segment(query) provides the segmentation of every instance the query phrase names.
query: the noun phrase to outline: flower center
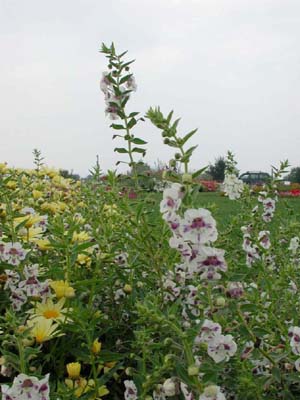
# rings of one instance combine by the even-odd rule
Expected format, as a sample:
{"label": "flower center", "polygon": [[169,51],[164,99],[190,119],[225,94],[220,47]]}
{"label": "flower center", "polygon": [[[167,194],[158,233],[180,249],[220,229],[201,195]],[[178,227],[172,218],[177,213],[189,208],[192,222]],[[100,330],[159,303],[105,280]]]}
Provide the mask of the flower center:
{"label": "flower center", "polygon": [[51,310],[46,310],[43,312],[43,316],[47,319],[56,318],[60,315],[59,311],[58,311],[54,309],[49,309]]}

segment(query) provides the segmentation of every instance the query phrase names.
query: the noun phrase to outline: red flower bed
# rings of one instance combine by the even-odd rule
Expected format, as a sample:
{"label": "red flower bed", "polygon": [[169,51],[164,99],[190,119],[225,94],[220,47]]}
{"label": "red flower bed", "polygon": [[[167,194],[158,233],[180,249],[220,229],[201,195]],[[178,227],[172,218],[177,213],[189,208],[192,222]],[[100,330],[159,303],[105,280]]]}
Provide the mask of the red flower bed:
{"label": "red flower bed", "polygon": [[206,192],[207,191],[213,192],[216,191],[218,186],[218,182],[216,181],[210,181],[204,180],[200,180],[200,182],[204,188]]}
{"label": "red flower bed", "polygon": [[279,192],[279,195],[285,197],[300,197],[300,189],[291,189],[293,190],[283,191]]}

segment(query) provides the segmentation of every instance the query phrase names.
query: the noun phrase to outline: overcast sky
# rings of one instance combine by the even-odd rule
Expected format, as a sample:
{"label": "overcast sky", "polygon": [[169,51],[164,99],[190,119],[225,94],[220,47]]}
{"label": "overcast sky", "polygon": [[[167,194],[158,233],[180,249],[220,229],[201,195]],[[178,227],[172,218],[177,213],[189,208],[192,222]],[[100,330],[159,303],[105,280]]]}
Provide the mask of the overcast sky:
{"label": "overcast sky", "polygon": [[[0,129],[1,135],[0,160],[18,167],[33,167],[32,148],[40,149],[48,165],[71,170],[85,176],[99,154],[101,167],[105,170],[115,168],[115,162],[124,156],[113,152],[114,147],[122,145],[119,140],[111,141],[114,132],[109,128],[111,121],[104,116],[104,98],[99,86],[102,71],[106,70],[106,59],[99,51],[102,41],[108,44],[113,40],[118,51],[129,50],[129,58],[137,59],[132,68],[139,88],[128,104],[129,110],[145,113],[150,106],[160,105],[163,112],[174,110],[176,116],[183,117],[179,129],[183,134],[197,127],[199,131],[193,142],[199,144],[191,163],[194,170],[202,167],[230,150],[235,153],[240,171],[253,170],[270,171],[270,165],[277,165],[282,160],[288,158],[292,167],[300,164],[300,0],[110,0],[0,0]],[[146,120],[135,133],[149,142],[146,161],[153,165],[158,159],[166,163],[174,152],[162,144],[161,133]]]}

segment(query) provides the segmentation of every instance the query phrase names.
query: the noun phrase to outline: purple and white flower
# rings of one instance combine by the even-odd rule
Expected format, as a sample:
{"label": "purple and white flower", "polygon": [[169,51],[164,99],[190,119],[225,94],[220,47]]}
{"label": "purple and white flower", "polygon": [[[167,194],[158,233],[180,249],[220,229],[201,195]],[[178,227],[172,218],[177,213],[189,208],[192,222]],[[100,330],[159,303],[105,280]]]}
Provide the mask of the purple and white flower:
{"label": "purple and white flower", "polygon": [[1,385],[2,399],[5,400],[50,400],[49,377],[48,373],[44,378],[40,380],[34,376],[29,376],[25,374],[19,374],[14,380],[12,386],[10,387],[7,385]]}
{"label": "purple and white flower", "polygon": [[234,340],[232,335],[216,335],[209,341],[208,346],[208,355],[217,363],[219,363],[225,360],[226,361],[235,354],[237,350],[237,346]]}

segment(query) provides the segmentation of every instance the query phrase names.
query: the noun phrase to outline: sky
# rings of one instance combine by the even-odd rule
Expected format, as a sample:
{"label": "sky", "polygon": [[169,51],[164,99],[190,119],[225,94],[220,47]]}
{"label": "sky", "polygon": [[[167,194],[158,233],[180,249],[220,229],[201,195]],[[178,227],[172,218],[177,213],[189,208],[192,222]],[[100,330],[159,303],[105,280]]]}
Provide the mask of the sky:
{"label": "sky", "polygon": [[[128,50],[128,59],[135,59],[132,70],[139,88],[128,104],[128,111],[138,111],[145,115],[150,106],[160,106],[164,114],[174,109],[174,115],[181,118],[178,130],[182,135],[198,127],[198,131],[190,144],[198,144],[191,161],[191,168],[196,170],[213,162],[229,150],[235,154],[240,171],[259,170],[270,172],[272,165],[279,165],[281,160],[288,159],[292,167],[300,166],[300,0],[110,0],[0,0],[0,138],[0,161],[16,167],[33,168],[33,148],[40,149],[48,166],[71,170],[85,177],[95,163],[98,153],[102,170],[121,168],[115,165],[117,160],[127,160],[123,155],[114,153],[114,148],[123,146],[122,140],[111,140],[114,132],[109,126],[111,122],[104,114],[105,105],[99,82],[103,71],[107,70],[106,58],[99,51],[102,42],[109,44],[113,41],[118,52]],[[174,151],[163,144],[160,132],[148,121],[139,124],[134,133],[148,142],[145,161],[151,165],[168,162]]]}

